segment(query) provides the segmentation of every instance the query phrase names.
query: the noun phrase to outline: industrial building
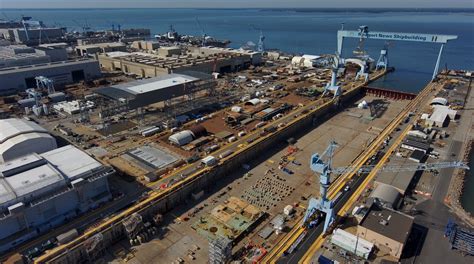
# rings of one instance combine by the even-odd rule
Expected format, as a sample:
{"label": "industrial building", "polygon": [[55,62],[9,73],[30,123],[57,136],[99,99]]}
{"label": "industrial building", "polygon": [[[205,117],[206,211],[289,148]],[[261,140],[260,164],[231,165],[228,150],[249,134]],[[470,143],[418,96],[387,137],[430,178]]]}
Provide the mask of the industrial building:
{"label": "industrial building", "polygon": [[364,239],[358,237],[348,232],[341,229],[335,229],[331,238],[331,243],[338,246],[347,251],[353,253],[358,256],[367,260],[370,256],[374,248],[374,244]]}
{"label": "industrial building", "polygon": [[66,43],[56,43],[54,44],[46,44],[40,45],[37,47],[35,47],[36,53],[41,55],[48,56],[51,62],[61,61],[65,61],[68,60],[68,56],[67,51],[66,49],[67,45]]}
{"label": "industrial building", "polygon": [[9,118],[11,119],[6,119],[0,120],[0,163],[15,159],[31,153],[41,153],[55,149],[57,147],[56,140],[50,135],[48,131],[37,124],[33,122],[22,119]]}
{"label": "industrial building", "polygon": [[4,28],[0,29],[0,36],[8,40],[18,43],[37,43],[42,41],[45,42],[50,42],[53,40],[61,39],[64,35],[65,31],[63,28],[51,27],[47,27],[27,28],[27,31],[22,26],[18,28]]}
{"label": "industrial building", "polygon": [[383,206],[395,209],[397,209],[402,201],[400,192],[394,187],[390,185],[382,183],[379,183],[375,189],[372,192],[366,202],[370,204],[375,202],[376,203]]}
{"label": "industrial building", "polygon": [[406,139],[408,140],[404,140],[401,146],[403,148],[414,151],[417,150],[421,151],[426,154],[427,153],[428,153],[430,149],[430,145],[426,143],[415,140]]}
{"label": "industrial building", "polygon": [[207,56],[219,54],[242,54],[250,56],[252,66],[253,65],[260,65],[262,62],[262,52],[253,51],[253,50],[234,49],[230,48],[212,47],[201,47],[193,46],[188,48],[188,49],[192,55],[197,56]]}
{"label": "industrial building", "polygon": [[439,97],[434,98],[431,102],[430,105],[446,105],[448,104],[448,100],[445,98]]}
{"label": "industrial building", "polygon": [[126,46],[124,43],[118,42],[115,42],[111,43],[102,43],[83,45],[79,45],[75,47],[76,52],[78,56],[83,56],[83,57],[95,55],[97,53],[102,53],[120,51],[125,52],[126,50]]}
{"label": "industrial building", "polygon": [[60,61],[64,61],[68,59],[68,56],[65,48],[60,47],[56,46],[39,46],[34,48],[23,45],[10,45],[8,46],[0,47],[0,68],[14,67],[23,66],[46,63]]}
{"label": "industrial building", "polygon": [[193,133],[189,130],[183,130],[185,131],[181,131],[170,136],[168,140],[171,141],[169,142],[178,146],[182,146],[187,144],[193,141],[194,139]]}
{"label": "industrial building", "polygon": [[44,54],[40,54],[36,53],[34,48],[29,47],[21,45],[11,45],[9,46],[0,47],[0,68],[12,67],[29,65],[34,64],[46,63],[50,62],[50,58]]}
{"label": "industrial building", "polygon": [[130,109],[141,107],[155,103],[186,95],[190,95],[206,89],[213,89],[215,86],[215,81],[211,79],[208,75],[196,72],[188,72],[185,74],[171,74],[154,78],[139,80],[98,89],[95,93],[110,99],[121,102],[127,102]]}
{"label": "industrial building", "polygon": [[[0,252],[4,252],[19,243],[51,229],[78,215],[98,206],[111,198],[107,177],[113,174],[114,170],[101,164],[74,146],[69,145],[40,154],[33,153],[10,161],[0,165],[0,210],[1,214],[0,221]],[[30,152],[35,152],[32,146]]]}
{"label": "industrial building", "polygon": [[307,55],[298,56],[294,56],[291,61],[291,65],[295,67],[313,68],[315,65],[317,60],[321,58],[321,56],[313,55],[309,55],[305,54]]}
{"label": "industrial building", "polygon": [[[390,186],[396,189],[402,195],[404,195],[408,189],[415,175],[415,171],[410,172],[404,171],[406,172],[392,171],[381,171],[377,176],[375,180],[375,186],[378,186],[380,184],[385,184]],[[414,163],[411,160],[399,157],[393,157],[391,164],[396,164],[402,166],[405,164],[409,165]],[[381,197],[386,197],[382,200],[384,200],[390,204],[396,205],[395,200],[391,199],[388,199],[388,197],[394,197],[391,190],[390,192]]]}
{"label": "industrial building", "polygon": [[433,112],[425,121],[425,125],[431,127],[446,127],[449,123],[450,120],[455,120],[458,111],[450,109],[449,107],[444,105],[439,105],[442,103],[438,104],[433,105]]}
{"label": "industrial building", "polygon": [[59,86],[85,80],[90,80],[101,77],[101,72],[97,60],[85,59],[37,64],[26,66],[0,69],[0,82],[2,85],[0,88],[0,94],[12,94],[18,91],[22,91],[28,88],[36,87],[35,77],[40,76],[48,77],[54,81],[55,86]]}
{"label": "industrial building", "polygon": [[174,55],[177,53],[181,54],[181,49],[173,47],[162,47],[158,49],[158,55],[143,53],[123,53],[119,55],[115,53],[109,54],[107,53],[98,55],[98,59],[102,68],[111,71],[119,70],[127,74],[133,74],[142,77],[155,77],[172,73],[181,73],[189,71],[193,71],[206,73],[219,72],[230,72],[248,67],[252,64],[252,59],[249,54],[241,53],[221,53],[205,56],[197,56],[192,53],[184,55]]}
{"label": "industrial building", "polygon": [[170,57],[182,55],[183,50],[178,46],[166,46],[164,47],[160,47],[158,50],[158,56],[163,57]]}
{"label": "industrial building", "polygon": [[160,46],[159,42],[155,41],[134,41],[131,46],[131,47],[139,50],[143,50],[152,51],[156,50],[160,48]]}
{"label": "industrial building", "polygon": [[382,251],[387,252],[396,259],[399,260],[402,254],[404,247],[411,232],[411,230],[414,220],[414,218],[397,211],[374,204],[373,204],[365,216],[357,227],[357,236],[375,244]]}

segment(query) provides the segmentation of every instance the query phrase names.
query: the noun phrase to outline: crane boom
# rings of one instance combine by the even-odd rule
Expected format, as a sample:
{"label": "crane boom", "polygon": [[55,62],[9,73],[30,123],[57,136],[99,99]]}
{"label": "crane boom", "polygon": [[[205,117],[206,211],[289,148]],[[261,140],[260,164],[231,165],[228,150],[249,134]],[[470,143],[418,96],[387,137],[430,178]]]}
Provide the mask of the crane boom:
{"label": "crane boom", "polygon": [[[436,170],[446,168],[456,168],[465,169],[469,170],[470,168],[465,163],[458,161],[453,161],[449,162],[429,163],[412,164],[394,165],[386,165],[381,167],[379,171],[392,172],[396,172],[417,171]],[[336,168],[332,168],[330,173],[342,174],[347,173],[352,171],[356,171],[356,167],[340,167]],[[365,165],[360,167],[357,171],[359,173],[366,173],[372,171],[377,165]]]}
{"label": "crane boom", "polygon": [[207,36],[198,18],[198,17],[195,18],[198,28],[200,29],[201,33],[202,40],[201,45],[202,46],[204,47],[206,44],[206,38]]}
{"label": "crane boom", "polygon": [[312,198],[310,200],[302,222],[306,224],[316,211],[320,211],[326,214],[323,230],[325,232],[335,219],[334,206],[338,198],[328,199],[327,195],[331,182],[331,174],[342,174],[346,175],[349,173],[368,173],[375,169],[378,169],[382,171],[401,172],[406,171],[415,171],[436,170],[446,168],[470,169],[465,163],[458,161],[453,161],[434,163],[408,164],[398,165],[388,165],[377,167],[379,165],[365,165],[358,167],[351,166],[345,167],[332,168],[333,155],[335,154],[335,149],[337,145],[336,141],[331,141],[322,155],[315,153],[311,156],[310,163],[310,169],[319,175],[320,191],[320,199]]}

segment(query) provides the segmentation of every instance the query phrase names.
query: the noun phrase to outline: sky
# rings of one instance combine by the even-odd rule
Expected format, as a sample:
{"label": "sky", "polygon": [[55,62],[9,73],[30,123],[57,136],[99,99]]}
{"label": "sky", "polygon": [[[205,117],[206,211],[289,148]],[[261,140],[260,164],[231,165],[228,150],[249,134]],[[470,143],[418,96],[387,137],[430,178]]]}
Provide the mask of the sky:
{"label": "sky", "polygon": [[241,8],[264,7],[275,8],[288,7],[297,8],[302,7],[325,8],[335,8],[339,7],[344,8],[353,7],[368,8],[432,8],[474,8],[474,0],[391,0],[389,1],[383,0],[283,0],[0,0],[0,9],[5,8],[19,8],[23,9],[28,8],[148,8],[152,7],[163,8],[224,8]]}

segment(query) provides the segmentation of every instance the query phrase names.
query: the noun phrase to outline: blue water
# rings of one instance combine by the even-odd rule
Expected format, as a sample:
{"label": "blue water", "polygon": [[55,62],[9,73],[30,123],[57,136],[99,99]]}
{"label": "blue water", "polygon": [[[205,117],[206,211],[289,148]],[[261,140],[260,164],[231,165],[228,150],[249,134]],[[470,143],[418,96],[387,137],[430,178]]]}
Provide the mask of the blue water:
{"label": "blue water", "polygon": [[[266,46],[294,53],[318,54],[323,53],[334,53],[336,49],[336,32],[340,27],[340,23],[345,22],[345,29],[355,29],[360,25],[368,25],[370,30],[384,31],[447,34],[458,35],[459,39],[451,42],[446,46],[441,66],[447,64],[448,68],[474,70],[474,13],[472,9],[464,12],[454,11],[439,12],[427,11],[408,12],[378,10],[377,12],[366,10],[348,11],[314,10],[226,9],[222,10],[208,9],[91,9],[69,10],[1,10],[0,18],[18,19],[22,14],[44,21],[47,25],[65,26],[72,30],[80,31],[83,25],[87,24],[94,29],[110,29],[112,24],[121,24],[123,28],[136,27],[150,28],[153,34],[166,32],[170,24],[174,25],[177,31],[183,34],[200,35],[200,30],[196,22],[197,16],[206,33],[216,38],[232,40],[232,47],[239,47],[248,41],[258,42],[258,34],[251,25],[263,29],[266,39]],[[395,72],[374,85],[414,92],[418,91],[430,80],[440,45],[408,42],[392,42],[389,52],[390,64],[396,68]],[[385,42],[378,40],[368,40],[365,46],[371,56],[376,59]],[[343,55],[350,55],[356,46],[356,40],[346,41]]]}

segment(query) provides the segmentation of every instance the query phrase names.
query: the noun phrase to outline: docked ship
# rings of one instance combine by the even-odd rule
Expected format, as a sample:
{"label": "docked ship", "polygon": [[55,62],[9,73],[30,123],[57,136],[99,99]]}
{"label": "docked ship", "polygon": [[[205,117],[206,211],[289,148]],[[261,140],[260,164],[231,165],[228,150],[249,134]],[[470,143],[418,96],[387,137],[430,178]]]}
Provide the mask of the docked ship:
{"label": "docked ship", "polygon": [[228,40],[219,40],[205,34],[203,36],[181,35],[174,29],[173,25],[170,24],[169,31],[163,34],[158,34],[154,37],[159,40],[174,43],[180,43],[184,44],[186,43],[194,45],[210,46],[219,47],[227,47],[231,42]]}

